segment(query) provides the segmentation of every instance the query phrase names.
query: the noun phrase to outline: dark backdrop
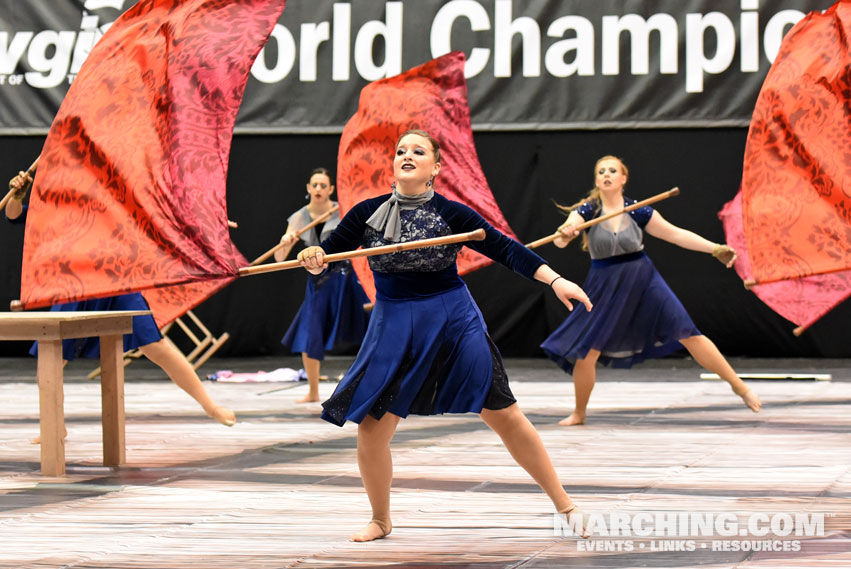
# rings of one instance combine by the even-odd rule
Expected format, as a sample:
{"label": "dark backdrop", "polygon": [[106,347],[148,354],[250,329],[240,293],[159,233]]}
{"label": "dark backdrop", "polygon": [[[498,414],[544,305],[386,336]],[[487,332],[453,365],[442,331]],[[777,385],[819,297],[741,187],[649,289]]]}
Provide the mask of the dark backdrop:
{"label": "dark backdrop", "polygon": [[[682,194],[658,204],[658,210],[670,221],[718,242],[724,239],[717,213],[736,193],[740,180],[746,129],[620,130],[525,132],[483,132],[474,134],[480,160],[495,196],[512,228],[524,243],[551,233],[562,219],[552,202],[573,203],[593,186],[593,163],[604,154],[620,155],[631,170],[627,194],[640,200],[678,185]],[[798,339],[791,334],[794,325],[775,314],[744,288],[733,270],[727,270],[708,255],[687,251],[647,236],[646,251],[700,328],[728,355],[771,357],[851,357],[847,333],[851,304],[841,305]],[[306,203],[304,185],[309,171],[320,164],[335,169],[339,137],[334,135],[244,136],[234,138],[228,182],[229,217],[240,225],[230,234],[249,261],[278,242],[288,215]],[[227,330],[232,338],[216,354],[224,357],[284,354],[279,342],[302,299],[306,276],[300,269],[241,278],[194,310],[215,335]],[[498,346],[506,356],[533,357],[544,355],[537,346],[568,314],[545,285],[530,282],[497,265],[465,277]],[[19,297],[22,227],[4,223],[0,224],[2,277],[0,295],[2,304]],[[41,149],[43,137],[0,137],[3,181],[28,166]],[[588,256],[573,244],[565,250],[546,245],[538,251],[564,276],[581,283],[589,266]],[[24,355],[25,343],[0,342],[0,356]]]}

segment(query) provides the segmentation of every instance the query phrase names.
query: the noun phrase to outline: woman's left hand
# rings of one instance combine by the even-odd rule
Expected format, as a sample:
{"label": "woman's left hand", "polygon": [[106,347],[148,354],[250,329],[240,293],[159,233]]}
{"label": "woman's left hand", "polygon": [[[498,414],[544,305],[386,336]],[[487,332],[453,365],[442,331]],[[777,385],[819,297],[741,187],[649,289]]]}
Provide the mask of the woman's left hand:
{"label": "woman's left hand", "polygon": [[717,259],[728,268],[731,268],[737,258],[737,254],[734,249],[725,244],[716,244],[711,256]]}
{"label": "woman's left hand", "polygon": [[588,311],[592,310],[593,306],[587,295],[581,287],[574,283],[562,277],[560,277],[552,283],[552,288],[559,299],[567,306],[570,311],[574,308],[570,300],[573,299],[578,301],[584,305]]}

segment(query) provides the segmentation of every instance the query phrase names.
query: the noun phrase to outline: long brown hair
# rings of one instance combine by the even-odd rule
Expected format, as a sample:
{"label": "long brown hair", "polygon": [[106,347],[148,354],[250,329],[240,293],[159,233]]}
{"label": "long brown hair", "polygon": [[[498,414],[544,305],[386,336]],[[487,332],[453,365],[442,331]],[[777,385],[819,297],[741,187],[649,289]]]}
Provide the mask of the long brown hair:
{"label": "long brown hair", "polygon": [[[628,181],[629,177],[628,168],[622,159],[616,156],[611,155],[607,155],[600,158],[595,162],[594,171],[594,186],[587,195],[577,202],[568,206],[562,205],[556,202],[555,205],[567,216],[575,209],[587,202],[590,203],[597,209],[602,208],[601,197],[601,191],[596,185],[596,179],[598,167],[601,162],[607,160],[617,160],[621,166],[621,170]],[[588,245],[587,234],[583,232],[582,237],[582,250],[588,250]]]}

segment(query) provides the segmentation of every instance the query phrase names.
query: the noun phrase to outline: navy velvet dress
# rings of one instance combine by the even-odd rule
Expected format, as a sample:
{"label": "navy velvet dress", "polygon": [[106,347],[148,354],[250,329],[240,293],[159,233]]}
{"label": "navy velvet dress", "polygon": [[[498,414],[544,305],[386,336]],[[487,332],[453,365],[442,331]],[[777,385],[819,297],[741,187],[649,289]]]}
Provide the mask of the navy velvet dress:
{"label": "navy velvet dress", "polygon": [[[590,348],[600,351],[599,362],[619,368],[627,368],[648,358],[661,357],[681,348],[679,340],[700,334],[690,317],[643,250],[643,230],[653,213],[651,207],[643,207],[626,214],[626,223],[613,232],[602,223],[588,229],[589,248],[592,258],[591,268],[582,286],[595,308],[590,312],[578,304],[565,320],[541,345],[546,354],[568,373],[572,373],[576,360],[586,357]],[[600,215],[599,205],[586,202],[576,210],[588,221]],[[625,197],[625,206],[636,202]]]}
{"label": "navy velvet dress", "polygon": [[[50,311],[96,311],[119,310],[151,310],[140,292],[104,298],[66,303],[52,306]],[[152,315],[133,316],[133,332],[123,336],[124,352],[161,340],[162,336]],[[70,361],[78,357],[95,358],[100,357],[100,347],[98,337],[89,338],[71,339],[63,340],[63,359]],[[23,213],[15,219],[6,218],[11,224],[25,224],[28,210],[28,206],[24,206]],[[37,342],[30,348],[30,354],[37,355]]]}
{"label": "navy velvet dress", "polygon": [[[304,300],[281,342],[294,353],[306,353],[309,358],[323,361],[326,351],[341,350],[361,345],[369,318],[363,305],[370,302],[359,281],[349,261],[331,263],[328,270],[320,275],[308,275]],[[302,234],[301,238],[307,246],[319,245],[320,239],[329,236],[340,222],[339,213],[335,212],[325,223],[318,235],[316,226]],[[288,222],[295,227],[303,227],[310,223],[310,215],[306,206],[289,217]]]}
{"label": "navy velvet dress", "polygon": [[[341,426],[348,420],[359,423],[368,414],[378,420],[388,411],[398,416],[480,412],[483,408],[501,409],[514,403],[500,354],[488,334],[482,317],[456,267],[456,255],[463,245],[457,244],[388,254],[368,258],[375,277],[377,298],[365,338],[357,357],[331,397],[323,403],[323,419]],[[449,235],[485,228],[486,240],[465,244],[531,279],[544,261],[539,256],[495,229],[470,208],[436,194],[431,200],[413,209],[400,211],[402,242]],[[359,203],[348,213],[334,232],[321,246],[327,254],[363,247],[387,245],[382,233],[366,225],[366,221],[379,206],[389,198],[389,194]]]}

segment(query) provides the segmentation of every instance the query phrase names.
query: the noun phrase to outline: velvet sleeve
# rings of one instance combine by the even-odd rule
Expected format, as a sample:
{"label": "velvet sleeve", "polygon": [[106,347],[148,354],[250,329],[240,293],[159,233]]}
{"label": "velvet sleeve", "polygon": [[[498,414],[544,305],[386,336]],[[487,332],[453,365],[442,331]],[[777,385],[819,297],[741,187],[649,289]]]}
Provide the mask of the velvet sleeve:
{"label": "velvet sleeve", "polygon": [[[628,213],[642,230],[645,227],[649,221],[654,211],[652,207],[648,206],[644,206]],[[629,206],[637,203],[637,200],[631,199],[625,199],[625,206]]]}
{"label": "velvet sleeve", "polygon": [[590,202],[584,202],[575,210],[580,214],[585,221],[589,221],[597,216],[598,212],[598,207],[594,204]]}
{"label": "velvet sleeve", "polygon": [[483,228],[486,233],[485,241],[468,241],[465,245],[522,275],[530,279],[534,279],[534,274],[540,266],[546,264],[545,260],[528,248],[503,234],[492,226],[476,212],[467,206],[436,195],[435,203],[442,218],[448,223],[454,234],[468,232]]}
{"label": "velvet sleeve", "polygon": [[320,245],[326,254],[331,254],[355,250],[363,244],[364,232],[366,228],[366,222],[372,214],[382,203],[388,199],[390,195],[386,195],[358,202],[342,219],[334,230]]}

